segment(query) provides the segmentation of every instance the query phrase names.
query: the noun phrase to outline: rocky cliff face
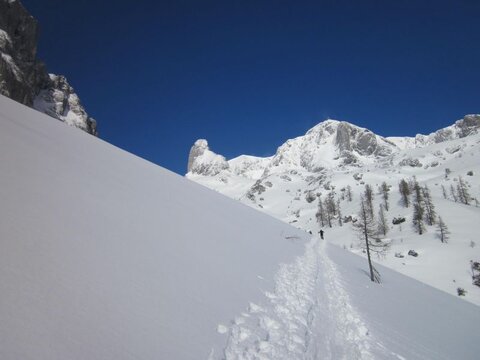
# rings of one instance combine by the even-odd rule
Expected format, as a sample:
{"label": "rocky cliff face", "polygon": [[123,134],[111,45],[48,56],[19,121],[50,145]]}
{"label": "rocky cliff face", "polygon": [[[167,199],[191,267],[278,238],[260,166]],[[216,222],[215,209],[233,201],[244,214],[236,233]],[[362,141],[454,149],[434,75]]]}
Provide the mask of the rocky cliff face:
{"label": "rocky cliff face", "polygon": [[48,86],[48,76],[46,73],[44,65],[36,59],[38,28],[37,22],[27,11],[19,1],[0,0],[0,49],[1,53],[0,62],[0,92],[16,101],[24,104],[28,106],[32,106],[36,93],[36,89]]}
{"label": "rocky cliff face", "polygon": [[26,10],[19,0],[0,0],[0,93],[16,101],[43,112],[68,124],[79,128],[93,135],[97,135],[96,121],[87,114],[74,90],[68,83],[65,77],[48,73],[44,64],[37,59],[38,23]]}
{"label": "rocky cliff face", "polygon": [[387,156],[397,150],[397,146],[367,129],[361,128],[347,122],[332,120],[326,120],[309,130],[305,135],[289,140],[284,145],[280,146],[272,160],[270,167],[291,167],[303,169],[313,173],[318,172],[325,168],[352,166],[358,166],[366,162],[370,162],[375,159]]}
{"label": "rocky cliff face", "polygon": [[49,86],[42,89],[34,99],[33,107],[38,110],[67,123],[68,125],[77,127],[93,135],[97,135],[95,120],[89,117],[82,105],[78,96],[69,84],[64,76],[49,74]]}

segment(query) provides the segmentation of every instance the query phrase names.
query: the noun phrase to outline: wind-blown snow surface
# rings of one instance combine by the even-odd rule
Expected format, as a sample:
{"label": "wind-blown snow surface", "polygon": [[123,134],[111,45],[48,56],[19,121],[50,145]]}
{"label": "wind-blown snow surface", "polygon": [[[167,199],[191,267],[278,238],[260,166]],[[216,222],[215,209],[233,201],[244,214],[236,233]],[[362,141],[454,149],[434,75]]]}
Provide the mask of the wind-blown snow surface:
{"label": "wind-blown snow surface", "polygon": [[384,284],[373,285],[365,274],[366,266],[364,259],[314,238],[290,226],[213,192],[53,119],[0,96],[0,359],[372,359],[476,359],[480,350],[476,335],[480,317],[480,308],[381,267]]}

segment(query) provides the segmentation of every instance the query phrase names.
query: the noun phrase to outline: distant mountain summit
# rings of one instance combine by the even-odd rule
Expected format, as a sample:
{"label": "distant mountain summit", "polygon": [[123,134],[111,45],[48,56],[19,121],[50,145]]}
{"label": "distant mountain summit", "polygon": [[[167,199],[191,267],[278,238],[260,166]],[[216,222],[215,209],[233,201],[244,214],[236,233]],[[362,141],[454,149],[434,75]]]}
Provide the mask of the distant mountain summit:
{"label": "distant mountain summit", "polygon": [[347,122],[334,120],[329,119],[319,124],[308,131],[305,135],[289,140],[281,146],[278,149],[270,164],[270,169],[277,167],[290,167],[301,168],[311,172],[318,172],[326,168],[348,166],[346,165],[356,166],[375,158],[381,158],[391,154],[395,151],[396,146],[380,136],[376,135],[368,129],[362,128]]}
{"label": "distant mountain summit", "polygon": [[312,173],[318,173],[325,169],[332,169],[343,170],[351,168],[359,168],[369,164],[384,162],[405,149],[416,149],[439,143],[466,137],[480,132],[480,114],[467,115],[452,125],[434,132],[428,135],[419,134],[414,137],[383,137],[375,134],[369,130],[344,121],[328,119],[311,128],[305,135],[288,140],[278,148],[274,156],[265,158],[243,155],[228,161],[224,157],[213,152],[209,149],[207,140],[202,139],[197,141],[191,148],[188,167],[188,173],[206,176],[218,176],[232,174],[243,175],[254,166],[256,171],[262,170],[268,173],[281,171],[302,170]]}
{"label": "distant mountain summit", "polygon": [[16,101],[43,112],[68,124],[81,129],[93,135],[97,135],[96,121],[88,115],[81,103],[79,98],[64,76],[48,74],[45,64],[37,59],[38,22],[25,8],[19,0],[0,0],[0,93]]}

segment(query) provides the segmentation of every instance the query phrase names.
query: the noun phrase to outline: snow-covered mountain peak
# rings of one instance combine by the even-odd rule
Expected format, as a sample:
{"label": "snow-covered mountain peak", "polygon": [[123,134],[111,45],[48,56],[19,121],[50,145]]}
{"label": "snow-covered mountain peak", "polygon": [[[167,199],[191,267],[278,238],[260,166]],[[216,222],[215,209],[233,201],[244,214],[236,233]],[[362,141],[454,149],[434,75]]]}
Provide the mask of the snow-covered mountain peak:
{"label": "snow-covered mountain peak", "polygon": [[228,183],[228,178],[234,175],[256,180],[274,173],[278,174],[293,171],[305,171],[311,173],[318,173],[325,169],[345,170],[359,168],[377,163],[384,165],[391,162],[391,157],[408,149],[422,148],[431,145],[461,138],[479,133],[480,125],[480,114],[471,114],[456,122],[452,125],[427,135],[418,134],[414,137],[381,137],[370,130],[345,121],[330,119],[321,122],[310,129],[304,135],[288,140],[278,148],[274,156],[265,158],[243,155],[228,161],[222,156],[209,151],[207,140],[197,140],[190,153],[188,172],[210,176],[220,176],[223,183]]}
{"label": "snow-covered mountain peak", "polygon": [[302,168],[311,172],[317,172],[325,168],[332,168],[350,166],[358,166],[362,163],[369,163],[380,157],[384,157],[389,155],[398,150],[396,145],[382,137],[375,134],[367,129],[359,127],[348,122],[329,119],[320,123],[308,131],[305,135],[289,140],[278,148],[277,152],[272,160],[271,167],[291,167]]}
{"label": "snow-covered mountain peak", "polygon": [[219,174],[221,171],[229,168],[229,165],[224,156],[215,153],[209,149],[207,140],[203,139],[198,139],[194,144],[191,149],[189,154],[188,167],[188,172],[190,172],[203,175],[212,176]]}
{"label": "snow-covered mountain peak", "polygon": [[326,119],[313,127],[306,132],[306,135],[313,133],[320,133],[324,131],[332,132],[335,126],[338,126],[342,121],[337,120],[333,119]]}
{"label": "snow-covered mountain peak", "polygon": [[326,168],[335,168],[358,167],[365,164],[369,164],[400,150],[395,144],[367,129],[359,127],[350,123],[331,119],[327,119],[312,128],[304,135],[288,140],[278,148],[274,156],[265,158],[245,155],[240,156],[227,162],[223,156],[214,153],[209,149],[207,140],[197,140],[191,149],[188,164],[188,173],[211,176],[221,175],[223,182],[228,182],[228,177],[235,175],[257,180],[264,175],[297,169],[313,173],[317,173]]}

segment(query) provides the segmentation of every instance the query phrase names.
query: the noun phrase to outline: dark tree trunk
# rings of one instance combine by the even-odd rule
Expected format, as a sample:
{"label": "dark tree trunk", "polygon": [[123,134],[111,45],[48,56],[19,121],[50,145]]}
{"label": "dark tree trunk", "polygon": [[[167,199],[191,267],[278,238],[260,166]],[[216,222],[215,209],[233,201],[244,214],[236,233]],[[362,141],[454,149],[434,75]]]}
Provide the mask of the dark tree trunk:
{"label": "dark tree trunk", "polygon": [[368,235],[367,226],[365,223],[364,227],[364,231],[366,246],[367,255],[369,267],[370,274],[370,278],[372,282],[375,282],[374,273],[370,255],[370,251],[369,244]]}

